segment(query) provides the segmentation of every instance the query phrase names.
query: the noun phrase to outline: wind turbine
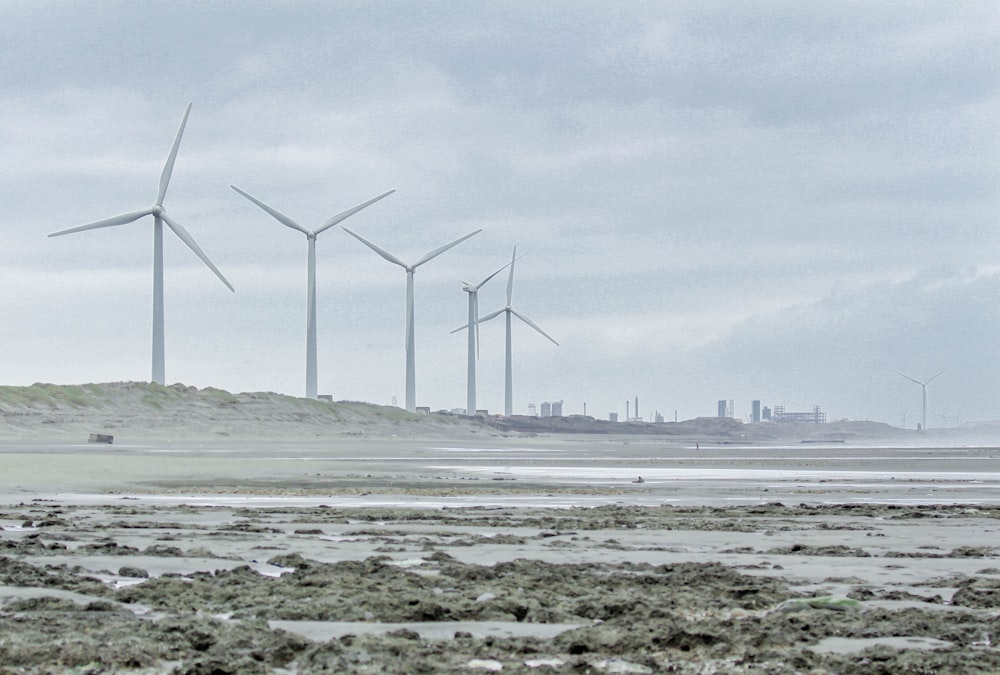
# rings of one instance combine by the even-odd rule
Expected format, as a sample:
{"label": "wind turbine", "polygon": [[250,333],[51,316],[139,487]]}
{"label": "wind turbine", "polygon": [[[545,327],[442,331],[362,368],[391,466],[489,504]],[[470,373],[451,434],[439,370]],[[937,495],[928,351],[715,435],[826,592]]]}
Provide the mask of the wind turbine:
{"label": "wind turbine", "polygon": [[505,366],[505,415],[509,417],[512,413],[512,315],[517,317],[552,342],[558,346],[557,342],[526,316],[514,310],[511,304],[514,272],[514,264],[517,258],[515,245],[509,267],[509,273],[507,287],[507,303],[505,307],[480,319],[478,323],[484,323],[504,313],[506,314],[506,343]]}
{"label": "wind turbine", "polygon": [[512,264],[508,263],[491,274],[477,284],[473,284],[463,281],[463,290],[469,294],[468,324],[450,332],[453,333],[475,326],[475,330],[469,330],[468,339],[467,397],[466,415],[475,415],[476,407],[476,360],[479,354],[479,330],[478,291],[483,285]]}
{"label": "wind turbine", "polygon": [[948,369],[944,369],[925,382],[922,382],[912,377],[901,372],[898,373],[905,378],[921,386],[922,390],[922,430],[926,432],[927,428],[927,386]]}
{"label": "wind turbine", "polygon": [[415,263],[409,264],[343,226],[343,230],[367,246],[387,261],[403,268],[407,274],[406,297],[406,331],[405,340],[406,362],[406,388],[405,399],[406,411],[415,412],[415,360],[414,337],[414,273],[418,267],[438,256],[451,248],[482,231],[478,229],[426,254]]}
{"label": "wind turbine", "polygon": [[184,130],[192,107],[190,102],[186,109],[161,175],[156,201],[151,207],[60,231],[47,235],[53,237],[89,230],[127,224],[149,215],[153,215],[153,305],[152,348],[152,383],[165,384],[163,274],[163,227],[164,223],[205,263],[230,290],[234,291],[233,287],[197,244],[185,228],[166,214],[163,204]]}
{"label": "wind turbine", "polygon": [[388,191],[332,217],[315,230],[309,230],[282,213],[274,209],[232,184],[231,188],[252,202],[286,226],[305,234],[308,244],[307,311],[306,381],[306,397],[316,399],[318,393],[317,380],[317,334],[316,311],[316,253],[315,248],[317,236],[359,211],[393,193],[395,190]]}

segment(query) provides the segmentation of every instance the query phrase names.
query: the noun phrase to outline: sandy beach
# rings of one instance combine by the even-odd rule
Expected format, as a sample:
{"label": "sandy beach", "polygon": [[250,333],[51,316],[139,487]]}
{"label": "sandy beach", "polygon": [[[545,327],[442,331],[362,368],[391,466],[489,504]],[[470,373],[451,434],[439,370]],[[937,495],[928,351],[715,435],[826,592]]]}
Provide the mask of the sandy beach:
{"label": "sandy beach", "polygon": [[187,441],[101,445],[39,440],[0,442],[0,625],[0,672],[400,672],[796,673],[997,672],[1000,661],[1000,449],[984,446],[928,448],[830,444],[690,447],[673,439],[538,437],[465,440],[347,439],[309,442]]}

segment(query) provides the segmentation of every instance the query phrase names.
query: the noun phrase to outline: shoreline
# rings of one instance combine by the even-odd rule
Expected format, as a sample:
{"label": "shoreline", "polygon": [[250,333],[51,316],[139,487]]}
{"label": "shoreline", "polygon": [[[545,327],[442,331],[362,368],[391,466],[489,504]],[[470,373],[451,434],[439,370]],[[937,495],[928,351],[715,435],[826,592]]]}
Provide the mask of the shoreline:
{"label": "shoreline", "polygon": [[490,441],[355,440],[350,442],[192,441],[112,446],[59,442],[0,442],[0,672],[99,671],[142,673],[259,672],[427,672],[603,673],[708,672],[835,673],[936,671],[982,673],[1000,671],[995,631],[1000,605],[1000,454],[995,447],[915,448],[834,445],[692,448],[670,443],[576,442],[545,438]]}

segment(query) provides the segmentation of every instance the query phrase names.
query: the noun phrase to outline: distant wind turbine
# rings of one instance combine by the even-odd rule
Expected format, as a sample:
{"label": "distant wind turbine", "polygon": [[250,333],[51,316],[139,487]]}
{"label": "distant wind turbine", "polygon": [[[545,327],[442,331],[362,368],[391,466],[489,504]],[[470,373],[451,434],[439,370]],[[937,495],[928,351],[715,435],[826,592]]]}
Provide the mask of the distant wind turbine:
{"label": "distant wind turbine", "polygon": [[517,317],[552,342],[558,346],[557,342],[526,316],[514,310],[511,304],[514,272],[514,264],[517,258],[515,245],[509,269],[507,289],[507,303],[505,307],[480,319],[478,323],[484,323],[504,313],[506,314],[506,343],[505,366],[505,415],[509,417],[512,413],[512,315]]}
{"label": "distant wind turbine", "polygon": [[406,331],[405,340],[406,362],[406,387],[405,400],[406,410],[410,412],[416,412],[415,395],[414,304],[414,273],[417,268],[448,250],[482,231],[478,229],[426,254],[416,262],[412,264],[408,264],[347,228],[342,226],[343,230],[361,242],[387,261],[403,268],[407,274],[406,297]]}
{"label": "distant wind turbine", "polygon": [[476,360],[479,355],[479,328],[478,291],[483,285],[512,264],[508,263],[491,274],[477,284],[473,284],[463,281],[463,290],[468,293],[469,302],[468,321],[466,325],[451,331],[452,334],[475,325],[475,330],[469,330],[468,337],[467,397],[466,415],[474,415],[476,411]]}
{"label": "distant wind turbine", "polygon": [[317,334],[316,311],[316,238],[320,234],[370,205],[393,193],[395,190],[388,191],[332,217],[315,230],[309,230],[282,213],[274,209],[235,186],[231,184],[231,188],[252,202],[286,226],[305,234],[308,243],[307,306],[306,385],[306,397],[316,399],[318,393],[317,376]]}
{"label": "distant wind turbine", "polygon": [[163,204],[184,130],[192,107],[189,102],[162,172],[156,201],[151,207],[49,234],[50,238],[82,231],[127,224],[149,215],[153,215],[153,316],[152,339],[152,383],[165,384],[163,274],[163,224],[165,223],[216,275],[233,292],[233,287],[197,244],[185,228],[166,214]]}
{"label": "distant wind turbine", "polygon": [[948,369],[944,369],[925,382],[922,382],[912,377],[901,372],[897,373],[905,378],[921,386],[922,390],[922,430],[927,431],[927,386]]}

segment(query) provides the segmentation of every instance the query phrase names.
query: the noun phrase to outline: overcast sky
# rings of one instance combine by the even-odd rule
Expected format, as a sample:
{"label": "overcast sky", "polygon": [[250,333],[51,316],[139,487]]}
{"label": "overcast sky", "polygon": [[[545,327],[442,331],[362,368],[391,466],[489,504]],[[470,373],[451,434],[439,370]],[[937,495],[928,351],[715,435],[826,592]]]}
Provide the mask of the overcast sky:
{"label": "overcast sky", "polygon": [[[465,407],[466,337],[448,332],[466,322],[467,300],[459,280],[478,281],[508,261],[518,246],[513,305],[560,342],[558,348],[524,324],[514,325],[514,412],[546,400],[564,400],[564,412],[605,417],[638,395],[643,416],[659,411],[669,420],[715,414],[717,399],[734,399],[737,418],[749,414],[751,398],[797,411],[820,405],[832,418],[873,419],[913,428],[920,417],[920,389],[897,372],[924,379],[947,369],[928,389],[931,427],[1000,417],[1000,3],[982,2],[440,2],[5,2],[0,10],[0,384],[150,379],[152,220],[49,239],[45,234],[152,205],[166,156],[188,101],[194,104],[165,203],[237,289],[234,295],[169,232],[165,244],[167,382],[304,395],[306,240],[229,189],[231,182],[309,227],[390,188],[397,191],[343,224],[407,261],[480,227],[483,232],[417,270],[416,278],[417,403],[434,409]],[[339,399],[404,402],[404,274],[336,227],[318,239],[319,390]],[[503,411],[503,329],[501,318],[482,326],[478,406]],[[479,292],[483,315],[506,304],[503,274]]]}

